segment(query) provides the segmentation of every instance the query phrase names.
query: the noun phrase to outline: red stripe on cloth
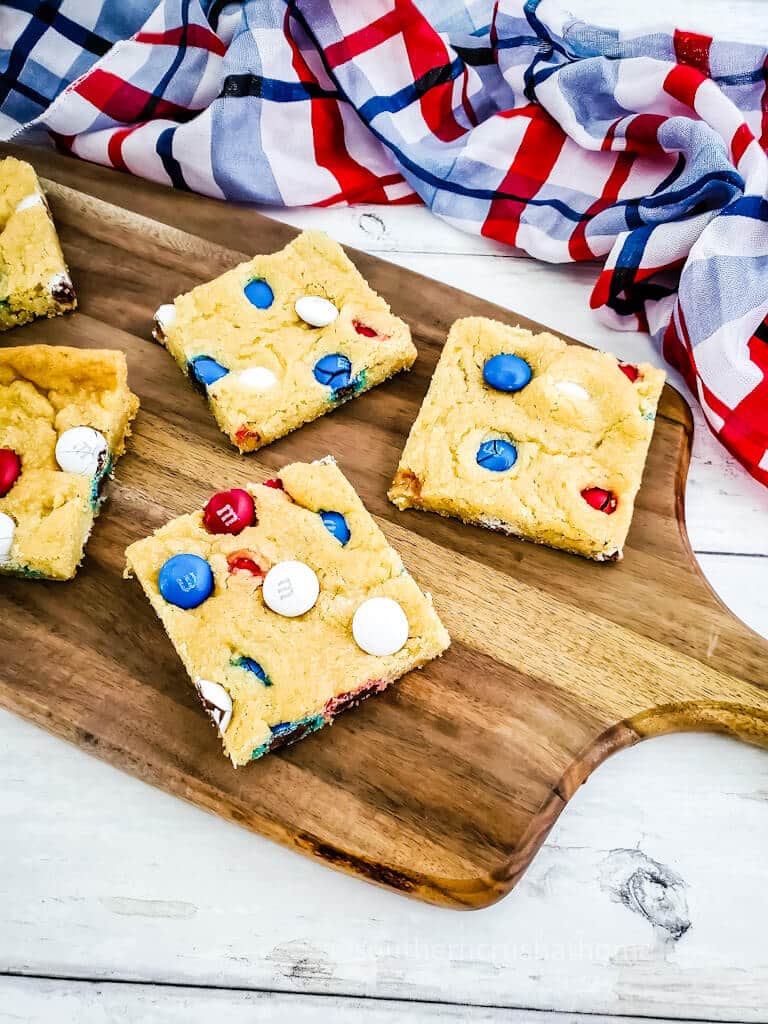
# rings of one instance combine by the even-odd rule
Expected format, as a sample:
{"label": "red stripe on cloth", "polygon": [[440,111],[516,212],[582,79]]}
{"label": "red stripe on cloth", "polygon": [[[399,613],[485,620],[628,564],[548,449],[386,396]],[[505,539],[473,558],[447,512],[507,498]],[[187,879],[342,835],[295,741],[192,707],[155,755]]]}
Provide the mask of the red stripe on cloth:
{"label": "red stripe on cloth", "polygon": [[736,129],[731,140],[731,152],[733,163],[737,166],[746,149],[754,139],[754,135],[745,122]]}
{"label": "red stripe on cloth", "polygon": [[768,153],[768,56],[766,56],[763,66],[763,75],[764,83],[763,93],[761,101],[761,108],[762,114],[760,144],[763,149]]}
{"label": "red stripe on cloth", "polygon": [[706,78],[698,69],[682,64],[678,64],[669,71],[664,82],[664,90],[680,102],[694,109],[697,91]]}
{"label": "red stripe on cloth", "polygon": [[609,127],[601,144],[601,151],[609,151],[613,148],[613,144],[616,130],[622,119],[620,118],[613,122]]}
{"label": "red stripe on cloth", "polygon": [[504,119],[511,119],[519,117],[524,117],[536,119],[541,119],[543,110],[538,104],[528,104],[522,107],[512,108],[497,112],[494,116]]}
{"label": "red stripe on cloth", "polygon": [[[152,95],[113,74],[97,68],[71,88],[107,116],[118,122],[129,123],[141,120],[143,112]],[[189,112],[187,108],[163,99],[158,99],[153,108],[153,116],[158,118],[167,117],[173,119],[188,118]]]}
{"label": "red stripe on cloth", "polygon": [[148,44],[177,46],[182,42],[187,46],[204,49],[221,56],[227,52],[226,46],[216,34],[204,26],[196,24],[187,24],[162,32],[139,32],[133,37],[133,41]]}
{"label": "red stripe on cloth", "polygon": [[711,77],[710,64],[710,50],[713,37],[700,34],[675,30],[673,38],[673,42],[676,58],[679,64],[683,64],[695,68],[707,77]]}
{"label": "red stripe on cloth", "polygon": [[[688,340],[684,335],[682,339],[678,333],[673,315],[665,332],[662,341],[662,354],[672,367],[680,372],[693,394],[697,394],[696,382],[697,377],[693,363]],[[685,323],[683,315],[678,304],[675,308],[685,331]]]}
{"label": "red stripe on cloth", "polygon": [[49,133],[58,151],[63,152],[72,152],[72,147],[77,136],[63,134],[49,130]]}
{"label": "red stripe on cloth", "polygon": [[751,362],[762,371],[763,377],[753,390],[741,400],[728,417],[719,435],[737,456],[752,472],[768,448],[768,343],[753,335],[748,344]]}
{"label": "red stripe on cloth", "polygon": [[526,129],[517,152],[497,191],[513,193],[517,199],[499,198],[493,199],[481,230],[482,235],[515,245],[520,218],[526,207],[526,200],[533,198],[547,181],[565,143],[566,135],[557,123],[541,108],[537,108],[537,113]]}
{"label": "red stripe on cloth", "polygon": [[600,197],[585,211],[589,220],[584,219],[577,224],[569,241],[569,254],[574,261],[582,261],[596,258],[586,238],[586,232],[589,221],[598,214],[608,208],[617,200],[620,190],[626,182],[635,158],[635,154],[619,153],[616,158],[613,168],[604,186]]}
{"label": "red stripe on cloth", "polygon": [[378,45],[394,36],[400,30],[400,14],[394,9],[335,43],[326,47],[323,52],[330,67],[336,67],[374,48]]}
{"label": "red stripe on cloth", "polygon": [[656,154],[664,152],[658,140],[658,131],[661,125],[667,121],[667,117],[663,115],[651,114],[639,114],[634,116],[627,122],[624,135],[627,143],[627,149],[635,153]]}
{"label": "red stripe on cloth", "polygon": [[124,171],[128,170],[122,155],[122,148],[125,138],[133,131],[136,126],[130,126],[113,132],[109,140],[107,150],[108,159],[114,167]]}
{"label": "red stripe on cloth", "polygon": [[[415,6],[412,0],[395,0],[395,9],[399,14],[401,31],[413,76],[417,80],[450,63],[452,59],[440,35]],[[456,120],[453,111],[453,80],[430,87],[419,99],[422,115],[429,129],[440,141],[450,142],[464,135],[469,130]],[[465,78],[468,73],[466,66],[462,73]]]}
{"label": "red stripe on cloth", "polygon": [[610,294],[610,285],[613,274],[613,269],[603,269],[600,274],[591,293],[589,302],[592,309],[601,308],[607,304]]}
{"label": "red stripe on cloth", "polygon": [[[331,199],[323,200],[323,206],[344,200],[351,203],[358,202],[386,203],[387,197],[379,177],[356,161],[347,151],[343,119],[337,102],[334,98],[321,96],[310,99],[310,112],[315,158],[319,166],[328,170],[336,179],[340,191]],[[292,65],[300,81],[307,84],[318,85],[318,80],[307,63],[292,36],[290,29],[290,12],[287,8],[284,20],[284,33],[292,54]]]}

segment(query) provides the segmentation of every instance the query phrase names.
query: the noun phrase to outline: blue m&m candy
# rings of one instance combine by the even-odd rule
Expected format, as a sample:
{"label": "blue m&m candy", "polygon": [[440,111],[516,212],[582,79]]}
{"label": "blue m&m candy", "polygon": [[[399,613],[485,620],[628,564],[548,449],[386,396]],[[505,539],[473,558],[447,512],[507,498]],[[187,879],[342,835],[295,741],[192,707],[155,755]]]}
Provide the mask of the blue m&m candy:
{"label": "blue m&m candy", "polygon": [[271,686],[272,684],[267,674],[260,664],[252,658],[245,656],[241,656],[233,663],[238,667],[240,667],[253,674],[266,686]]}
{"label": "blue m&m candy", "polygon": [[531,380],[532,372],[528,363],[520,357],[513,354],[502,353],[492,357],[485,362],[483,369],[483,378],[486,384],[496,390],[504,392],[516,392],[525,387]]}
{"label": "blue m&m candy", "polygon": [[321,511],[320,515],[324,525],[328,531],[339,541],[342,546],[346,545],[350,538],[351,534],[346,519],[341,513],[333,511]]}
{"label": "blue m&m candy", "polygon": [[346,387],[351,381],[351,361],[345,356],[338,353],[324,356],[316,363],[313,371],[315,379],[321,384],[328,386],[334,391]]}
{"label": "blue m&m candy", "polygon": [[207,356],[201,356],[192,360],[190,367],[190,371],[192,375],[197,382],[205,387],[209,386],[228,374],[229,370],[212,358]]}
{"label": "blue m&m candy", "polygon": [[267,282],[261,279],[253,279],[244,287],[244,294],[251,304],[260,309],[266,309],[270,307],[274,300],[274,294]]}
{"label": "blue m&m candy", "polygon": [[163,598],[169,603],[184,609],[195,608],[209,597],[213,589],[213,574],[209,563],[198,555],[187,553],[171,556],[161,567],[158,577],[158,587]]}
{"label": "blue m&m candy", "polygon": [[511,442],[500,439],[492,439],[484,442],[479,446],[476,456],[477,464],[483,468],[495,472],[503,472],[513,467],[517,459],[517,449]]}

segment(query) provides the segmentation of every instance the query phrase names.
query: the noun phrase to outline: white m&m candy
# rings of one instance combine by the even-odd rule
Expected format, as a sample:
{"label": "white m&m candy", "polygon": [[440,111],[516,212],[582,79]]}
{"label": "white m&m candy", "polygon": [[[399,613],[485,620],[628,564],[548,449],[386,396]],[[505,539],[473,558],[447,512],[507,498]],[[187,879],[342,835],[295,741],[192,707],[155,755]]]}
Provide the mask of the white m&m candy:
{"label": "white m&m candy", "polygon": [[352,629],[354,640],[363,651],[374,656],[386,656],[396,654],[408,641],[409,629],[408,620],[401,606],[391,598],[383,597],[376,597],[367,600],[360,605],[353,616]]}
{"label": "white m&m candy", "polygon": [[268,367],[254,366],[245,369],[238,374],[238,380],[245,386],[258,390],[267,390],[275,385],[277,381],[277,377]]}
{"label": "white m&m candy", "polygon": [[273,611],[286,617],[297,617],[310,610],[317,601],[319,594],[319,580],[314,571],[304,563],[290,560],[276,564],[270,569],[263,581],[262,592],[265,603]]}
{"label": "white m&m candy", "polygon": [[107,461],[108,447],[105,437],[98,431],[90,427],[79,426],[64,431],[58,439],[55,449],[55,458],[62,471],[89,476],[94,476],[103,469]]}
{"label": "white m&m candy", "polygon": [[15,530],[15,523],[13,519],[5,513],[0,512],[0,564],[4,564],[9,560],[9,556],[13,541]]}
{"label": "white m&m candy", "polygon": [[339,314],[337,307],[329,300],[321,296],[313,295],[307,295],[298,299],[295,304],[295,311],[302,320],[313,327],[324,327],[334,322]]}
{"label": "white m&m candy", "polygon": [[20,212],[36,205],[40,205],[44,204],[44,198],[42,194],[35,192],[26,196],[20,201],[16,207],[16,212]]}
{"label": "white m&m candy", "polygon": [[231,720],[233,706],[231,698],[228,693],[220,684],[197,677],[194,681],[203,706],[217,726],[221,736],[225,733]]}
{"label": "white m&m candy", "polygon": [[167,303],[160,306],[156,311],[154,315],[155,323],[166,333],[174,324],[176,317],[175,305],[171,303]]}
{"label": "white m&m candy", "polygon": [[588,400],[590,396],[588,391],[581,385],[572,381],[565,380],[557,383],[556,387],[559,392],[575,400]]}

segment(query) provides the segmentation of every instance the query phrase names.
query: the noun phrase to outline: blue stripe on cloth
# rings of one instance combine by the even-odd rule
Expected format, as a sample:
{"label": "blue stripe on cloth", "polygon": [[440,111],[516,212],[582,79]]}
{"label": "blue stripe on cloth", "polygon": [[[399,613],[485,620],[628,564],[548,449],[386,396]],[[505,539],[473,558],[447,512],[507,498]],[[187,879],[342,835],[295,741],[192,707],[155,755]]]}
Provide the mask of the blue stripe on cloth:
{"label": "blue stripe on cloth", "polygon": [[257,74],[247,73],[236,75],[228,75],[224,80],[219,98],[231,98],[256,97],[275,102],[284,103],[300,102],[309,99],[324,98],[339,99],[339,92],[334,89],[326,89],[315,83],[291,82],[267,78]]}
{"label": "blue stripe on cloth", "polygon": [[163,99],[167,88],[183,61],[187,50],[187,33],[189,25],[189,14],[190,0],[181,0],[181,8],[180,12],[182,31],[176,54],[171,64],[162,77],[136,120],[141,121],[150,120],[153,116],[158,103]]}
{"label": "blue stripe on cloth", "polygon": [[181,166],[172,153],[173,138],[176,130],[176,126],[168,126],[158,137],[155,145],[156,151],[160,157],[164,168],[175,188],[190,191],[184,178]]}
{"label": "blue stripe on cloth", "polygon": [[382,113],[395,113],[405,108],[423,96],[434,86],[454,80],[464,71],[464,63],[460,58],[456,58],[453,62],[433,68],[428,72],[390,96],[375,96],[361,105],[356,113],[367,123]]}
{"label": "blue stripe on cloth", "polygon": [[743,196],[733,201],[721,211],[721,216],[742,216],[762,221],[768,221],[768,199],[757,195],[752,195],[748,196]]}
{"label": "blue stripe on cloth", "polygon": [[15,87],[24,67],[28,57],[36,45],[48,29],[48,25],[58,10],[61,0],[49,0],[49,2],[39,4],[36,13],[16,40],[11,50],[6,68],[0,75],[0,105],[5,100],[11,90]]}
{"label": "blue stripe on cloth", "polygon": [[103,56],[111,47],[112,41],[87,28],[68,17],[49,3],[41,3],[37,0],[4,0],[3,6],[28,13],[39,19],[45,25],[45,29],[52,28],[63,37],[87,50],[97,56]]}

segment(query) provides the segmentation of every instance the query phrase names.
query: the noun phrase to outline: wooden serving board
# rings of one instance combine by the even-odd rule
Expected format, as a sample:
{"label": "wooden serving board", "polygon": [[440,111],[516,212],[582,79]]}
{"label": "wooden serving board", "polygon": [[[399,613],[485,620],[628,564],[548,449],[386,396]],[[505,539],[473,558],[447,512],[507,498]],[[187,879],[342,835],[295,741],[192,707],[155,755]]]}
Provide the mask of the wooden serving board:
{"label": "wooden serving board", "polygon": [[[485,315],[540,328],[498,307],[370,256],[351,254],[366,278],[411,325],[420,354],[414,369],[252,456],[238,456],[219,432],[207,408],[165,351],[149,341],[152,314],[160,304],[257,252],[271,252],[290,240],[295,230],[239,207],[180,193],[44,151],[5,147],[33,162],[44,180],[80,300],[80,312],[3,334],[2,345],[37,342],[123,349],[128,355],[130,380],[143,405],[76,581],[66,584],[4,579],[0,584],[0,704],[163,789],[338,868],[424,900],[456,907],[484,907],[511,890],[574,791],[608,755],[649,736],[680,730],[713,730],[768,747],[768,645],[719,603],[698,569],[684,533],[683,492],[692,441],[691,413],[678,392],[666,387],[624,562],[604,566],[422,512],[399,513],[385,495],[451,322],[462,315]],[[275,474],[286,462],[333,454],[421,584],[430,591],[454,641],[447,655],[298,745],[234,772],[170,644],[137,583],[122,580],[124,547],[177,514],[199,507],[211,492]]]}

